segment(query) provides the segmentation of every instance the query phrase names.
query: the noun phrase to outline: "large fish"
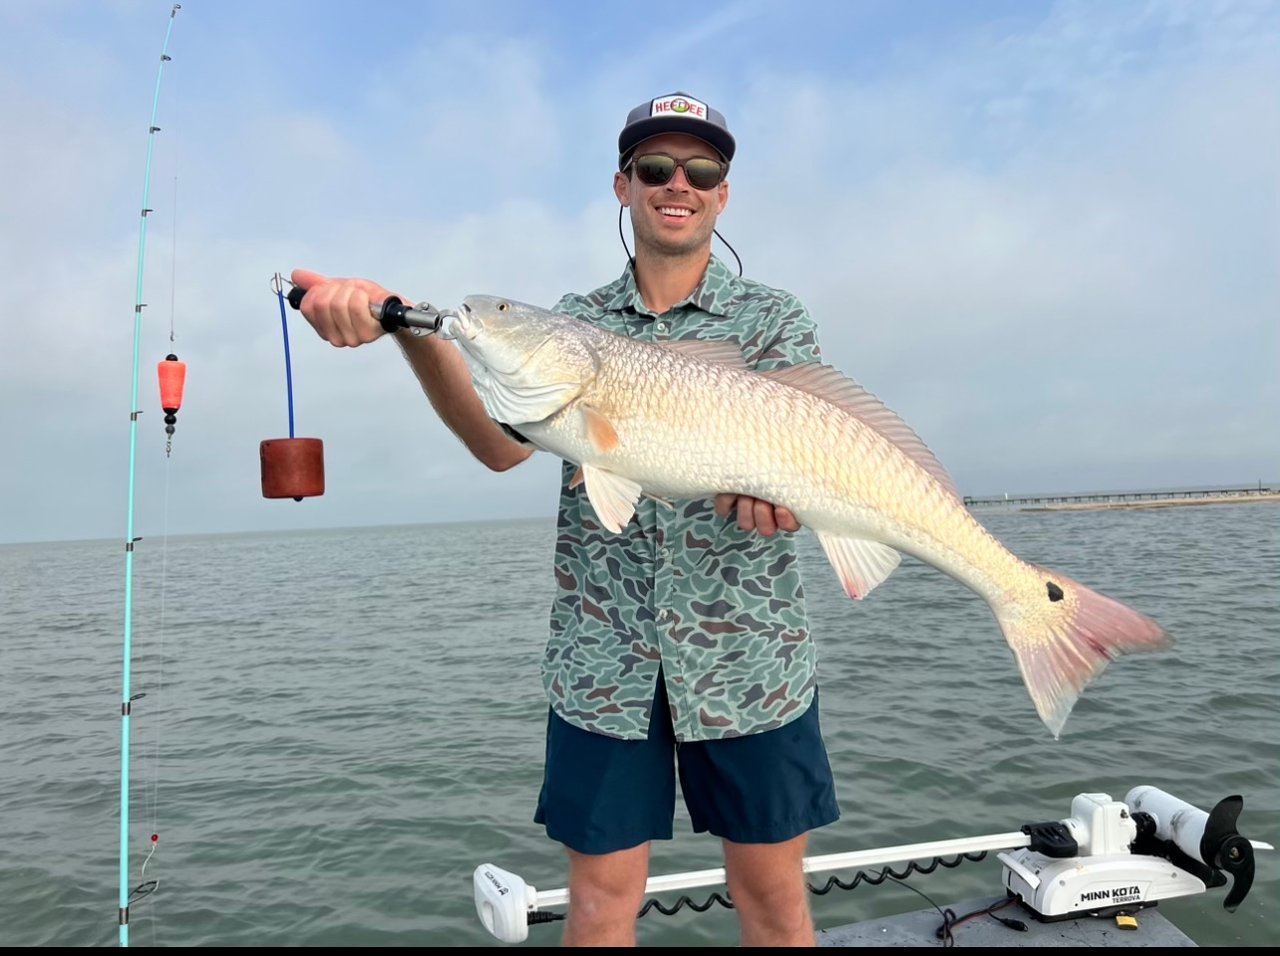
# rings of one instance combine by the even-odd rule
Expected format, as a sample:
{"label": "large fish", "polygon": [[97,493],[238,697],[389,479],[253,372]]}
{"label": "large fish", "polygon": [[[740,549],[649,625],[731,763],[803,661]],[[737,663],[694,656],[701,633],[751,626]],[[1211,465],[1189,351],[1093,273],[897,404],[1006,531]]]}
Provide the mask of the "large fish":
{"label": "large fish", "polygon": [[1018,559],[969,513],[948,475],[917,435],[882,402],[831,367],[816,362],[763,373],[749,370],[735,345],[700,341],[643,342],[613,333],[578,319],[493,296],[468,296],[448,330],[467,358],[475,387],[490,417],[513,427],[539,447],[574,463],[601,524],[615,533],[628,523],[642,494],[659,500],[708,498],[723,491],[747,495],[784,506],[815,533],[848,595],[863,599],[897,567],[904,552],[957,579],[987,600],[1011,648],[1037,712],[1056,738],[1083,687],[1121,653],[1160,647],[1167,639],[1155,621],[1066,577]]}

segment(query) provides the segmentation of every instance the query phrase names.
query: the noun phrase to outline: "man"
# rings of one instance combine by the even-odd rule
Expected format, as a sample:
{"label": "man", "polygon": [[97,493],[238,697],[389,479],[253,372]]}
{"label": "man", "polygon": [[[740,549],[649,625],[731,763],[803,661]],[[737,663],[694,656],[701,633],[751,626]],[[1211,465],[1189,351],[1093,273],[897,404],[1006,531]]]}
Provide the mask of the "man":
{"label": "man", "polygon": [[[839,817],[832,778],[819,727],[814,648],[809,635],[793,537],[799,525],[789,510],[743,496],[719,495],[714,502],[637,503],[636,517],[617,535],[604,530],[566,462],[560,501],[551,630],[542,668],[549,707],[544,781],[535,817],[568,852],[570,901],[565,945],[635,945],[635,917],[643,903],[651,840],[672,838],[676,769],[694,828],[722,838],[728,887],[740,920],[743,946],[815,944],[802,865],[807,832]],[[636,251],[620,279],[589,294],[564,296],[556,310],[647,341],[699,338],[735,341],[751,367],[764,370],[818,359],[814,323],[793,295],[736,277],[710,252],[715,225],[729,198],[727,173],[737,145],[722,115],[688,94],[675,92],[632,109],[620,136],[614,194],[631,215]],[[464,359],[449,342],[399,331],[395,336],[439,415],[475,456],[493,470],[509,469],[533,453],[515,434],[489,419],[471,384]],[[292,280],[307,291],[301,310],[322,337],[334,345],[358,346],[383,334],[367,307],[391,293],[364,279],[331,280],[299,270]]]}

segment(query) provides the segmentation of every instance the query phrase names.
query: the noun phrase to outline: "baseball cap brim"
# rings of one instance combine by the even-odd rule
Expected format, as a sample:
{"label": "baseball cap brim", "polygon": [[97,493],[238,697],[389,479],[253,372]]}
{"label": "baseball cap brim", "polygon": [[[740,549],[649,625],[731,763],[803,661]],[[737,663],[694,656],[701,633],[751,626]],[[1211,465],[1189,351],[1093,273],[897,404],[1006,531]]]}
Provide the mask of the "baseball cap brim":
{"label": "baseball cap brim", "polygon": [[629,125],[620,134],[618,144],[620,157],[628,157],[632,150],[643,141],[654,136],[670,133],[677,133],[690,135],[709,143],[727,162],[732,160],[737,144],[729,132],[704,120],[688,117],[665,115],[645,118]]}

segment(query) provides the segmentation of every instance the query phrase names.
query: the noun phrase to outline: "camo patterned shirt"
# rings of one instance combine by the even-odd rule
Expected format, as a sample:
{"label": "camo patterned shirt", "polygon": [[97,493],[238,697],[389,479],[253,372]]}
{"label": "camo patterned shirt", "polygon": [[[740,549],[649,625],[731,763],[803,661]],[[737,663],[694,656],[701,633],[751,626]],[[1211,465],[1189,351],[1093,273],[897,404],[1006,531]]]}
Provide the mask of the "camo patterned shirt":
{"label": "camo patterned shirt", "polygon": [[[556,588],[542,670],[544,686],[554,712],[574,726],[620,739],[646,738],[659,671],[665,681],[676,739],[683,742],[725,738],[773,730],[802,715],[812,702],[817,655],[809,632],[794,535],[782,531],[770,538],[737,529],[735,516],[717,517],[712,499],[676,501],[674,510],[645,497],[619,535],[602,528],[582,486],[568,488],[576,466],[564,464],[554,564]],[[815,323],[793,295],[735,275],[713,256],[702,281],[690,297],[659,316],[645,306],[629,266],[618,280],[586,295],[566,295],[554,309],[646,342],[679,339],[732,340],[739,344],[749,367],[766,370],[819,359]]]}

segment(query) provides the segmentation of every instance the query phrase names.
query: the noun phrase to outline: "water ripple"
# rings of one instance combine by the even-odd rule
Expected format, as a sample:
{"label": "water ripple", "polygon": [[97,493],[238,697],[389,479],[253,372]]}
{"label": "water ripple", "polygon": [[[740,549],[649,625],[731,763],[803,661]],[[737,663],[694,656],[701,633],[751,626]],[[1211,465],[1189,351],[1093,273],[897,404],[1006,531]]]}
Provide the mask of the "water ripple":
{"label": "water ripple", "polygon": [[[132,875],[137,884],[151,832],[162,836],[145,878],[159,878],[160,890],[131,908],[135,945],[493,946],[474,915],[469,878],[477,863],[491,861],[546,889],[564,885],[563,855],[531,820],[540,779],[546,705],[537,676],[551,595],[548,521],[183,538],[168,542],[168,578],[161,582],[159,549],[144,543],[137,556],[134,687],[148,695],[134,703]],[[1242,829],[1257,840],[1280,838],[1280,507],[1256,506],[1028,514],[995,510],[980,518],[1011,550],[1152,613],[1178,639],[1172,651],[1118,660],[1083,696],[1057,741],[1037,719],[993,616],[980,598],[911,558],[865,602],[847,600],[811,536],[800,538],[821,669],[822,715],[843,818],[811,836],[810,853],[821,853],[989,833],[1066,815],[1076,792],[1123,794],[1138,783],[1156,784],[1206,808],[1232,792],[1245,796]],[[0,898],[6,900],[6,944],[98,946],[114,944],[118,841],[120,569],[116,542],[0,546],[5,622],[0,691],[13,705],[0,731]],[[1221,910],[1221,892],[1162,904],[1161,910],[1202,945],[1268,945],[1280,870],[1274,854],[1262,854],[1253,894],[1235,915]],[[639,935],[645,945],[732,945],[738,937],[733,913],[645,917]],[[813,899],[819,925],[832,925],[920,907],[911,891],[885,886]],[[998,864],[991,859],[912,882],[943,901],[999,894]],[[676,840],[654,847],[653,873],[719,866],[716,841],[692,835],[681,805]],[[533,927],[532,944],[557,942],[553,927]]]}

